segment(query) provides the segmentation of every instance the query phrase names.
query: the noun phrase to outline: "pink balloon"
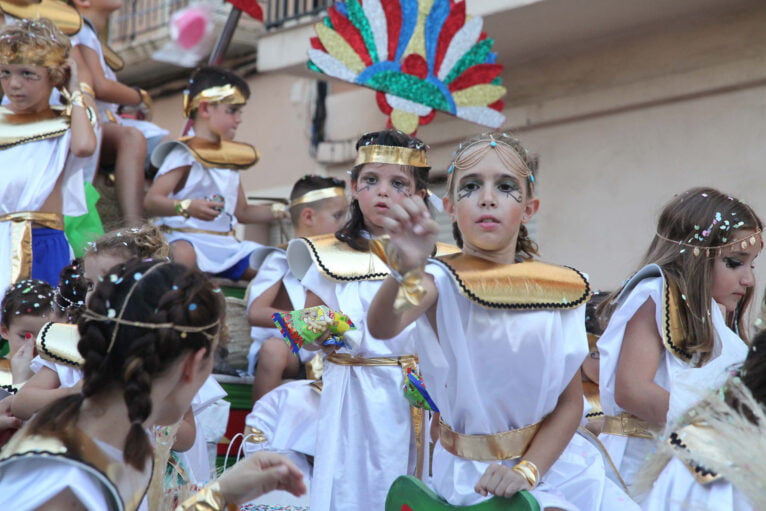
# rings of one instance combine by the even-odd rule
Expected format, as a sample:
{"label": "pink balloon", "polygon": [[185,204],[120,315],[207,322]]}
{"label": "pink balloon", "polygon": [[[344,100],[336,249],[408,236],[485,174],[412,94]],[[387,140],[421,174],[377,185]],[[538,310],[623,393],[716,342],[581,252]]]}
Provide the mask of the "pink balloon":
{"label": "pink balloon", "polygon": [[189,49],[195,46],[203,39],[208,21],[206,13],[201,9],[191,8],[179,13],[173,20],[172,39],[184,49]]}

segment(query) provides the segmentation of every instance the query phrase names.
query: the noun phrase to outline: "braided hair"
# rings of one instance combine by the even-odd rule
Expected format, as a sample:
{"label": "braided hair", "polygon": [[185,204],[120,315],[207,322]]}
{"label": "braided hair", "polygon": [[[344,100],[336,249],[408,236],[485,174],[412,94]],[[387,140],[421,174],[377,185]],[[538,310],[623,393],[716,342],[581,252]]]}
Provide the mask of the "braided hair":
{"label": "braided hair", "polygon": [[[123,447],[125,463],[143,471],[152,449],[143,425],[152,412],[151,390],[153,380],[166,371],[186,353],[205,349],[209,355],[218,332],[218,320],[223,316],[224,303],[222,294],[203,273],[176,263],[153,261],[140,261],[135,259],[113,268],[98,285],[78,323],[81,339],[77,347],[84,359],[82,392],[59,400],[40,411],[30,425],[30,434],[50,435],[75,424],[84,400],[117,386],[122,389],[131,425]],[[170,327],[152,327],[151,324],[170,324]],[[210,329],[189,331],[210,324]]]}

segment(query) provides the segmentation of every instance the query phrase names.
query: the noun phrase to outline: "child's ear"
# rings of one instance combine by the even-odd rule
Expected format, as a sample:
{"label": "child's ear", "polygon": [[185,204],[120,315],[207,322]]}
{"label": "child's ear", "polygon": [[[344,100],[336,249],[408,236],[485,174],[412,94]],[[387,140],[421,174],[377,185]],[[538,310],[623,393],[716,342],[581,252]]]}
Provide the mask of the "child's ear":
{"label": "child's ear", "polygon": [[185,383],[188,383],[195,380],[198,373],[201,369],[202,365],[205,361],[206,356],[214,356],[211,350],[209,353],[205,348],[201,348],[196,351],[189,353],[184,360],[182,371],[182,378]]}
{"label": "child's ear", "polygon": [[91,3],[90,0],[71,0],[75,7],[78,8],[87,8],[91,7]]}
{"label": "child's ear", "polygon": [[302,210],[300,214],[300,220],[302,225],[308,227],[312,227],[316,212],[311,208],[306,207]]}
{"label": "child's ear", "polygon": [[203,101],[199,103],[197,110],[197,118],[207,118],[209,117],[210,109],[211,104],[207,101]]}
{"label": "child's ear", "polygon": [[358,189],[358,184],[356,180],[351,180],[350,183],[350,188],[353,201],[357,199]]}
{"label": "child's ear", "polygon": [[522,217],[522,223],[526,223],[531,220],[531,218],[535,215],[539,208],[539,198],[531,198],[527,200],[524,210],[524,213]]}
{"label": "child's ear", "polygon": [[8,340],[8,328],[4,325],[0,325],[0,336],[5,339]]}
{"label": "child's ear", "polygon": [[452,219],[454,222],[454,204],[451,197],[449,195],[442,197],[442,201],[444,209],[444,210]]}
{"label": "child's ear", "polygon": [[419,189],[421,190],[416,190],[415,194],[425,200],[426,196],[427,196],[428,190],[424,189]]}

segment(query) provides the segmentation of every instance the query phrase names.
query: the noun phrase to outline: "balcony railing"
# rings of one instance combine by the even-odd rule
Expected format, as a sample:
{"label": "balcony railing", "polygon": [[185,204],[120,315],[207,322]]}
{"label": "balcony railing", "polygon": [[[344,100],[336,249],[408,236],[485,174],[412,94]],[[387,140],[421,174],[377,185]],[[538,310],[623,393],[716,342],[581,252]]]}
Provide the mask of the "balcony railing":
{"label": "balcony railing", "polygon": [[268,0],[264,9],[265,25],[268,30],[282,26],[286,22],[293,20],[298,20],[305,17],[315,16],[320,13],[332,4],[334,0]]}
{"label": "balcony railing", "polygon": [[124,48],[162,39],[168,36],[171,16],[177,11],[188,6],[191,0],[127,0],[112,18],[110,26],[109,38],[110,44],[115,50],[119,51]]}

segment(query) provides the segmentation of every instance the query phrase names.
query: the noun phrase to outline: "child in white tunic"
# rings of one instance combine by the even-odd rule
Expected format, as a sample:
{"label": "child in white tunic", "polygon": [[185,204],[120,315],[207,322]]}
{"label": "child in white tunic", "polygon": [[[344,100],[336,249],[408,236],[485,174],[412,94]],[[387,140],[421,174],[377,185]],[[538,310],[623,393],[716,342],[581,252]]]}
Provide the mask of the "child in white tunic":
{"label": "child in white tunic", "polygon": [[388,270],[368,248],[368,236],[380,234],[384,212],[407,197],[415,195],[422,204],[426,193],[428,164],[426,158],[426,146],[419,140],[396,131],[390,130],[366,134],[357,142],[358,156],[351,175],[351,217],[345,227],[335,235],[292,240],[288,248],[288,259],[291,271],[307,289],[307,307],[324,304],[349,316],[361,335],[359,344],[328,355],[325,361],[311,496],[311,508],[329,511],[371,509],[383,509],[388,488],[399,474],[416,473],[418,454],[413,432],[413,415],[401,388],[406,367],[415,367],[413,327],[406,330],[391,341],[383,341],[374,337],[367,331],[368,307]]}
{"label": "child in white tunic", "polygon": [[250,93],[247,82],[230,71],[212,67],[199,68],[191,78],[184,104],[184,114],[192,119],[195,136],[163,143],[152,154],[152,163],[160,169],[143,202],[147,212],[156,217],[155,222],[166,234],[174,260],[217,276],[233,280],[250,279],[255,276],[255,269],[249,266],[249,255],[261,245],[251,241],[240,241],[234,236],[237,223],[267,223],[276,219],[271,207],[263,205],[248,205],[238,174],[258,162],[258,153],[251,145],[232,141],[241,120],[242,110]]}
{"label": "child in white tunic", "polygon": [[[680,414],[725,380],[728,367],[743,360],[747,352],[742,321],[752,296],[754,280],[751,264],[762,248],[761,223],[751,208],[735,198],[709,188],[694,188],[676,196],[665,206],[659,220],[656,234],[639,270],[610,300],[613,311],[607,327],[598,344],[600,355],[600,395],[605,417],[601,439],[627,484],[633,485],[648,454],[655,450],[653,432],[659,432],[666,423],[675,421]],[[740,499],[731,485],[722,480],[698,484],[687,467],[678,459],[672,459],[649,495],[641,499],[643,509],[740,509]]]}
{"label": "child in white tunic", "polygon": [[453,158],[444,205],[454,222],[454,233],[463,253],[437,258],[424,269],[431,242],[438,233],[438,225],[418,202],[409,200],[391,209],[383,223],[391,239],[385,253],[397,273],[385,281],[369,310],[368,325],[373,335],[387,339],[416,324],[417,349],[427,389],[441,412],[439,439],[434,452],[432,485],[438,494],[452,505],[470,505],[484,500],[490,495],[510,497],[522,490],[530,490],[542,509],[589,510],[637,509],[635,503],[605,476],[604,465],[597,451],[582,437],[575,435],[582,413],[582,390],[579,369],[588,351],[582,312],[591,292],[586,278],[576,270],[530,261],[537,251],[524,226],[538,210],[539,200],[533,196],[534,161],[518,141],[500,133],[485,133],[460,145]]}
{"label": "child in white tunic", "polygon": [[[69,58],[71,49],[68,39],[49,21],[24,21],[3,27],[0,42],[0,84],[9,101],[8,105],[0,108],[0,168],[5,169],[0,174],[0,297],[11,283],[30,276],[55,285],[60,271],[69,263],[71,249],[64,234],[62,214],[80,214],[85,211],[83,173],[81,167],[68,164],[73,156],[86,157],[96,149],[96,139],[91,122],[94,113],[80,89],[76,64]],[[69,88],[71,95],[69,108],[51,108],[49,99],[54,88]]]}
{"label": "child in white tunic", "polygon": [[[6,446],[0,454],[0,501],[3,509],[27,509],[31,501],[36,508],[105,510],[110,509],[148,509],[144,496],[150,483],[153,449],[146,429],[176,423],[190,406],[193,397],[210,374],[224,307],[222,295],[202,273],[174,263],[135,260],[116,268],[114,273],[100,282],[78,324],[82,338],[78,347],[85,362],[83,392],[62,398],[40,411]],[[300,472],[287,459],[268,453],[263,453],[248,459],[181,505],[181,509],[229,509],[278,486],[299,495],[305,490]]]}
{"label": "child in white tunic", "polygon": [[[275,312],[283,313],[302,308],[306,301],[304,288],[289,270],[285,251],[280,247],[265,247],[251,255],[251,266],[259,270],[248,289],[248,320],[252,326],[251,335],[253,340],[248,354],[249,372],[255,374],[253,386],[253,398],[254,402],[279,385],[284,378],[297,378],[301,370],[300,366],[313,358],[317,353],[303,349],[294,355],[275,326],[272,317]],[[299,238],[334,233],[342,227],[348,211],[348,201],[345,195],[345,182],[337,179],[315,175],[305,175],[295,183],[290,195],[289,213],[294,227],[294,235]]]}

